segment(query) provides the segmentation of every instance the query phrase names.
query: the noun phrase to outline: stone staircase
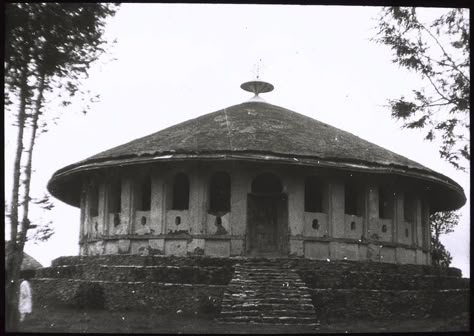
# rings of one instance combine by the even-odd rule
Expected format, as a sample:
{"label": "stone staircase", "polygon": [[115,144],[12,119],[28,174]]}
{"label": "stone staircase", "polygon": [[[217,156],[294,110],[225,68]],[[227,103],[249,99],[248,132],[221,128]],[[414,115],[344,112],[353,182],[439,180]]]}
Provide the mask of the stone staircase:
{"label": "stone staircase", "polygon": [[251,259],[235,266],[234,275],[227,288],[222,301],[220,315],[216,321],[230,323],[254,323],[287,324],[319,326],[312,300],[308,289],[295,270],[282,260]]}

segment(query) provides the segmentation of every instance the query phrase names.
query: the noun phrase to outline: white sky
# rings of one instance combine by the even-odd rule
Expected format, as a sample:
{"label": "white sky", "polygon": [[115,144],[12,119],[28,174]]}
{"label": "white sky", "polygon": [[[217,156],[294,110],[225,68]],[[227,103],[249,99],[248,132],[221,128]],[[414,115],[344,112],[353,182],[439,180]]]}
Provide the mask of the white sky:
{"label": "white sky", "polygon": [[[150,4],[123,4],[107,27],[107,36],[118,41],[110,51],[117,60],[107,62],[92,69],[85,87],[101,95],[100,102],[93,104],[87,116],[80,113],[63,113],[59,123],[38,139],[34,160],[33,196],[41,196],[51,175],[58,169],[104,150],[189,119],[246,101],[252,95],[238,88],[242,82],[255,79],[255,64],[261,64],[260,79],[271,82],[275,87],[275,91],[262,95],[267,102],[293,110],[344,130],[407,157],[450,177],[462,186],[468,199],[461,211],[462,218],[455,231],[441,239],[453,256],[452,266],[460,268],[464,277],[469,277],[470,175],[456,170],[439,158],[437,143],[423,141],[423,132],[403,129],[391,117],[386,105],[387,99],[409,94],[421,85],[419,78],[391,63],[391,50],[368,40],[374,36],[378,7],[252,5]],[[43,217],[53,221],[56,233],[48,242],[38,244],[28,243],[25,250],[46,266],[58,256],[78,254],[79,210],[56,200],[56,207]],[[10,197],[15,131],[10,125],[10,117],[6,115],[5,132],[5,189],[7,201]],[[440,9],[423,9],[430,15],[436,15]]]}

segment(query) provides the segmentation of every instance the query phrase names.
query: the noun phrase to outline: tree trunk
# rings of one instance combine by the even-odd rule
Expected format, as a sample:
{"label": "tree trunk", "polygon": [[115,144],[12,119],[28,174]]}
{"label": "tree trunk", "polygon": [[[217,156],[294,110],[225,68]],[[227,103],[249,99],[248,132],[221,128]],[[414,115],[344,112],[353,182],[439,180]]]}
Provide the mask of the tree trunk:
{"label": "tree trunk", "polygon": [[6,317],[5,322],[7,330],[12,331],[17,330],[18,320],[18,306],[19,274],[21,265],[23,258],[23,249],[19,246],[17,241],[19,220],[18,216],[19,202],[19,195],[21,172],[21,161],[23,150],[23,136],[26,118],[26,107],[28,98],[29,90],[27,82],[28,78],[28,70],[26,65],[21,74],[20,101],[20,105],[17,117],[18,129],[16,149],[14,165],[12,194],[12,198],[10,206],[11,246],[11,250],[7,257],[7,267],[6,300]]}
{"label": "tree trunk", "polygon": [[38,91],[38,95],[35,104],[34,113],[32,118],[31,127],[31,133],[29,145],[28,149],[26,150],[27,156],[27,161],[25,166],[25,170],[23,212],[23,216],[21,228],[20,243],[20,247],[23,247],[26,240],[26,235],[29,228],[30,222],[28,217],[29,213],[30,195],[30,191],[32,168],[32,161],[33,153],[36,137],[38,126],[38,120],[41,113],[41,109],[43,100],[43,94],[45,87],[45,76],[46,75],[42,74],[39,80]]}

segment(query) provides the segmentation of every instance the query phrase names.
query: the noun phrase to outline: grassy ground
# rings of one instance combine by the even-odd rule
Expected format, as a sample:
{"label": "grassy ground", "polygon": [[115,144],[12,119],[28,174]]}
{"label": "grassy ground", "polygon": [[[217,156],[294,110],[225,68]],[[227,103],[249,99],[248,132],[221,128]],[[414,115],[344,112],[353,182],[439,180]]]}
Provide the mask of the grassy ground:
{"label": "grassy ground", "polygon": [[140,312],[128,312],[88,311],[69,308],[54,308],[49,309],[37,308],[23,323],[19,331],[26,332],[35,332],[52,333],[56,332],[75,333],[183,333],[197,334],[202,333],[210,334],[214,333],[221,334],[231,333],[238,334],[260,333],[273,334],[325,333],[398,332],[422,332],[445,331],[469,331],[469,317],[465,316],[448,320],[444,319],[385,321],[342,320],[322,321],[319,328],[299,326],[288,326],[233,324],[221,324],[214,321],[212,317],[194,316],[183,316],[179,314],[172,314],[162,315]]}

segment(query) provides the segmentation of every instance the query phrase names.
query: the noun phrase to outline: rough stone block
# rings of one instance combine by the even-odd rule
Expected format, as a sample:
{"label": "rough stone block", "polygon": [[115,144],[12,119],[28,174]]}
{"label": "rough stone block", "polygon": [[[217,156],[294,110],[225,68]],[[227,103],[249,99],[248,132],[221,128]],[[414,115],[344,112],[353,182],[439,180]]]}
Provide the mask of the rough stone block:
{"label": "rough stone block", "polygon": [[415,250],[397,247],[396,250],[396,262],[403,264],[414,264],[415,262]]}
{"label": "rough stone block", "polygon": [[243,255],[244,251],[243,250],[244,243],[242,239],[234,239],[232,240],[231,241],[231,250],[230,252],[231,256],[239,256]]}
{"label": "rough stone block", "polygon": [[119,240],[118,241],[118,252],[122,254],[126,254],[130,253],[130,246],[131,244],[129,239],[121,239]]}
{"label": "rough stone block", "polygon": [[185,256],[187,252],[187,241],[183,239],[178,239],[180,240],[166,240],[165,243],[165,254],[168,255]]}
{"label": "rough stone block", "polygon": [[98,242],[89,243],[88,250],[88,255],[100,255],[105,254],[105,246],[104,241],[96,241]]}
{"label": "rough stone block", "polygon": [[394,263],[396,262],[395,253],[395,248],[391,247],[383,247],[381,250],[381,261],[384,262]]}
{"label": "rough stone block", "polygon": [[117,241],[107,241],[105,247],[105,254],[117,254],[119,253],[119,249]]}
{"label": "rough stone block", "polygon": [[195,238],[188,241],[187,248],[187,253],[193,255],[202,255],[204,252],[205,240],[203,239],[197,239]]}
{"label": "rough stone block", "polygon": [[366,261],[367,259],[367,245],[360,244],[358,245],[359,251],[359,255],[360,261]]}
{"label": "rough stone block", "polygon": [[87,247],[86,249],[86,244],[84,243],[85,244],[81,244],[80,247],[80,255],[83,256],[81,255],[86,255]]}
{"label": "rough stone block", "polygon": [[148,240],[135,240],[131,242],[131,254],[138,255],[147,255],[149,246]]}
{"label": "rough stone block", "polygon": [[212,256],[217,256],[226,257],[230,256],[230,241],[228,240],[206,240],[205,245],[205,255]]}
{"label": "rough stone block", "polygon": [[303,256],[304,254],[303,240],[300,240],[290,239],[290,255],[295,256]]}
{"label": "rough stone block", "polygon": [[164,254],[164,239],[160,238],[162,239],[149,239],[150,254],[155,255],[160,255]]}
{"label": "rough stone block", "polygon": [[426,265],[428,263],[427,261],[427,257],[426,253],[419,249],[417,249],[416,252],[416,264]]}
{"label": "rough stone block", "polygon": [[327,259],[329,256],[329,243],[321,242],[315,242],[308,241],[304,242],[304,255],[306,258],[315,259]]}
{"label": "rough stone block", "polygon": [[329,244],[330,258],[340,260],[358,260],[359,258],[359,249],[357,244],[353,244],[336,242],[332,242]]}

